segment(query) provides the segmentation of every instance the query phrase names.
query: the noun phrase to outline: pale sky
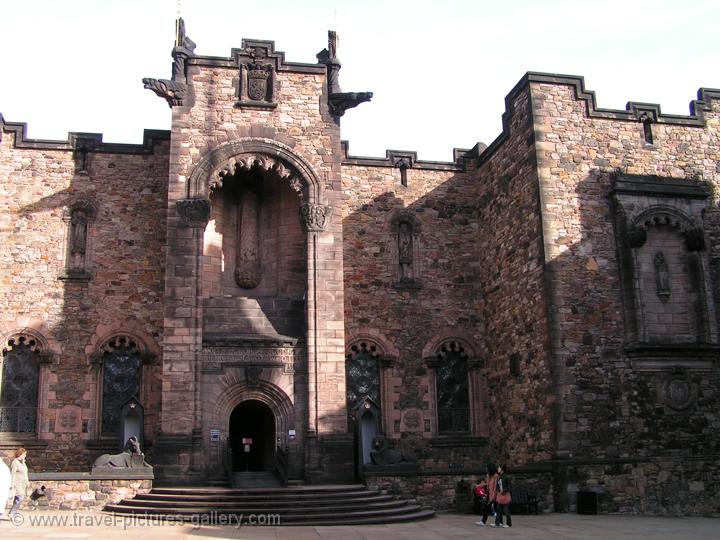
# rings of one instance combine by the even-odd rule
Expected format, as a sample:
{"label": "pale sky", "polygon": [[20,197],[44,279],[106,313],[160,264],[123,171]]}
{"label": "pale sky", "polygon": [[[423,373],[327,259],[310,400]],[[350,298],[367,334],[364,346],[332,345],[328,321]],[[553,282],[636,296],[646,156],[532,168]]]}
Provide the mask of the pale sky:
{"label": "pale sky", "polygon": [[[687,114],[699,87],[720,88],[720,0],[650,1],[507,0],[379,1],[272,0],[268,1],[182,0],[181,10],[188,34],[197,44],[196,54],[225,57],[246,38],[273,40],[288,61],[315,63],[315,54],[326,46],[328,28],[339,33],[340,82],[343,91],[373,91],[373,100],[348,111],[342,119],[342,138],[350,141],[350,155],[383,157],[386,149],[417,150],[420,159],[451,161],[453,147],[469,148],[479,141],[489,144],[499,135],[505,97],[527,70],[585,76],[587,88],[596,92],[599,107],[624,109],[627,101],[659,103],[664,113]],[[143,129],[170,129],[170,110],[164,101],[142,87],[142,77],[169,78],[178,0],[0,0],[0,25],[4,50],[0,56],[0,111],[7,121],[27,122],[29,137],[65,140],[69,131],[101,132],[106,142],[141,142]]]}

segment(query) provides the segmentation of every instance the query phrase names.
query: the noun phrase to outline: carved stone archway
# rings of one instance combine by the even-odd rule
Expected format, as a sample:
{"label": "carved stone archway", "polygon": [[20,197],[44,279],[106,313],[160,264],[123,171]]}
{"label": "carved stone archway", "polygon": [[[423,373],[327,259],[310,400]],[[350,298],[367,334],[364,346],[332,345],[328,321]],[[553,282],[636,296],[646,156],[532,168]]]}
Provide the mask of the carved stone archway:
{"label": "carved stone archway", "polygon": [[208,199],[211,188],[221,181],[221,177],[238,169],[246,171],[256,165],[267,171],[274,170],[280,178],[286,181],[305,203],[319,204],[321,197],[321,184],[312,167],[287,146],[279,142],[267,139],[239,139],[223,144],[205,155],[195,167],[189,178],[187,195],[187,199]]}

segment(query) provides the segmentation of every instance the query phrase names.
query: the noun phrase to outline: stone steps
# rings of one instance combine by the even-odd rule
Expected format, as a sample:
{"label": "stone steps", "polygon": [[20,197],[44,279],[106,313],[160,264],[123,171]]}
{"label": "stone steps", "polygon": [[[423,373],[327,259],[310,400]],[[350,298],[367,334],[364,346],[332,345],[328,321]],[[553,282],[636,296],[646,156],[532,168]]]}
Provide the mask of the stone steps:
{"label": "stone steps", "polygon": [[248,488],[265,487],[269,488],[276,487],[282,487],[283,485],[277,475],[270,471],[252,472],[233,472],[230,478],[230,487],[235,488]]}
{"label": "stone steps", "polygon": [[134,498],[104,507],[107,512],[145,516],[167,516],[188,521],[218,521],[224,516],[271,516],[275,525],[303,525],[376,524],[402,522],[431,518],[435,511],[422,508],[413,501],[400,500],[385,492],[359,485],[340,485],[336,486],[304,486],[277,488],[156,488],[147,494],[139,494]]}

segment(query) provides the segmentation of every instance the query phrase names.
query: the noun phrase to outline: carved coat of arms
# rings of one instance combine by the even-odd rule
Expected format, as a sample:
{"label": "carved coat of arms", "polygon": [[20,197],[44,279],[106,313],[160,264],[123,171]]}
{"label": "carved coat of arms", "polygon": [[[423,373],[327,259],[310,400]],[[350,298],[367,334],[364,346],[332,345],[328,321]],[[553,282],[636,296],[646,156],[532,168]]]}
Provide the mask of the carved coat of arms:
{"label": "carved coat of arms", "polygon": [[268,65],[264,66],[259,64],[250,64],[248,72],[248,97],[252,100],[259,101],[263,101],[267,99],[268,89],[268,81],[270,77],[270,66]]}

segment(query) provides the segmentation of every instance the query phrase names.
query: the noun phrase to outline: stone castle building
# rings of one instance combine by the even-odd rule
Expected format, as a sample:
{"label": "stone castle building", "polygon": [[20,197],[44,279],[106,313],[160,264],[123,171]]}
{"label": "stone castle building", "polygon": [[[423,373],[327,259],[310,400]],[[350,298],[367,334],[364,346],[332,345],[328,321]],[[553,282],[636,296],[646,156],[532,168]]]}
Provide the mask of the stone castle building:
{"label": "stone castle building", "polygon": [[602,511],[717,513],[720,478],[720,390],[718,324],[720,269],[720,91],[701,89],[688,117],[663,114],[657,105],[630,102],[624,111],[599,109],[580,77],[527,73],[507,96],[502,132],[492,144],[456,151],[452,162],[421,161],[414,152],[388,150],[384,158],[354,157],[341,137],[340,120],[346,110],[370,99],[370,92],[341,92],[335,35],[314,63],[289,63],[270,41],[246,40],[227,57],[198,56],[179,23],[171,79],[142,81],[172,107],[171,131],[146,131],[142,145],[105,143],[98,134],[71,133],[67,141],[32,140],[25,137],[25,125],[0,119],[0,235],[3,247],[0,284],[0,337],[3,351],[0,396],[0,451],[27,446],[32,470],[86,470],[97,455],[115,450],[127,429],[139,429],[159,482],[203,484],[235,470],[283,470],[291,482],[351,482],[359,470],[355,445],[356,405],[377,406],[379,431],[394,448],[415,451],[420,471],[366,471],[365,481],[395,487],[442,504],[451,500],[457,480],[474,478],[489,460],[508,463],[515,482],[539,493],[545,509],[573,510],[577,491],[596,492]]}

